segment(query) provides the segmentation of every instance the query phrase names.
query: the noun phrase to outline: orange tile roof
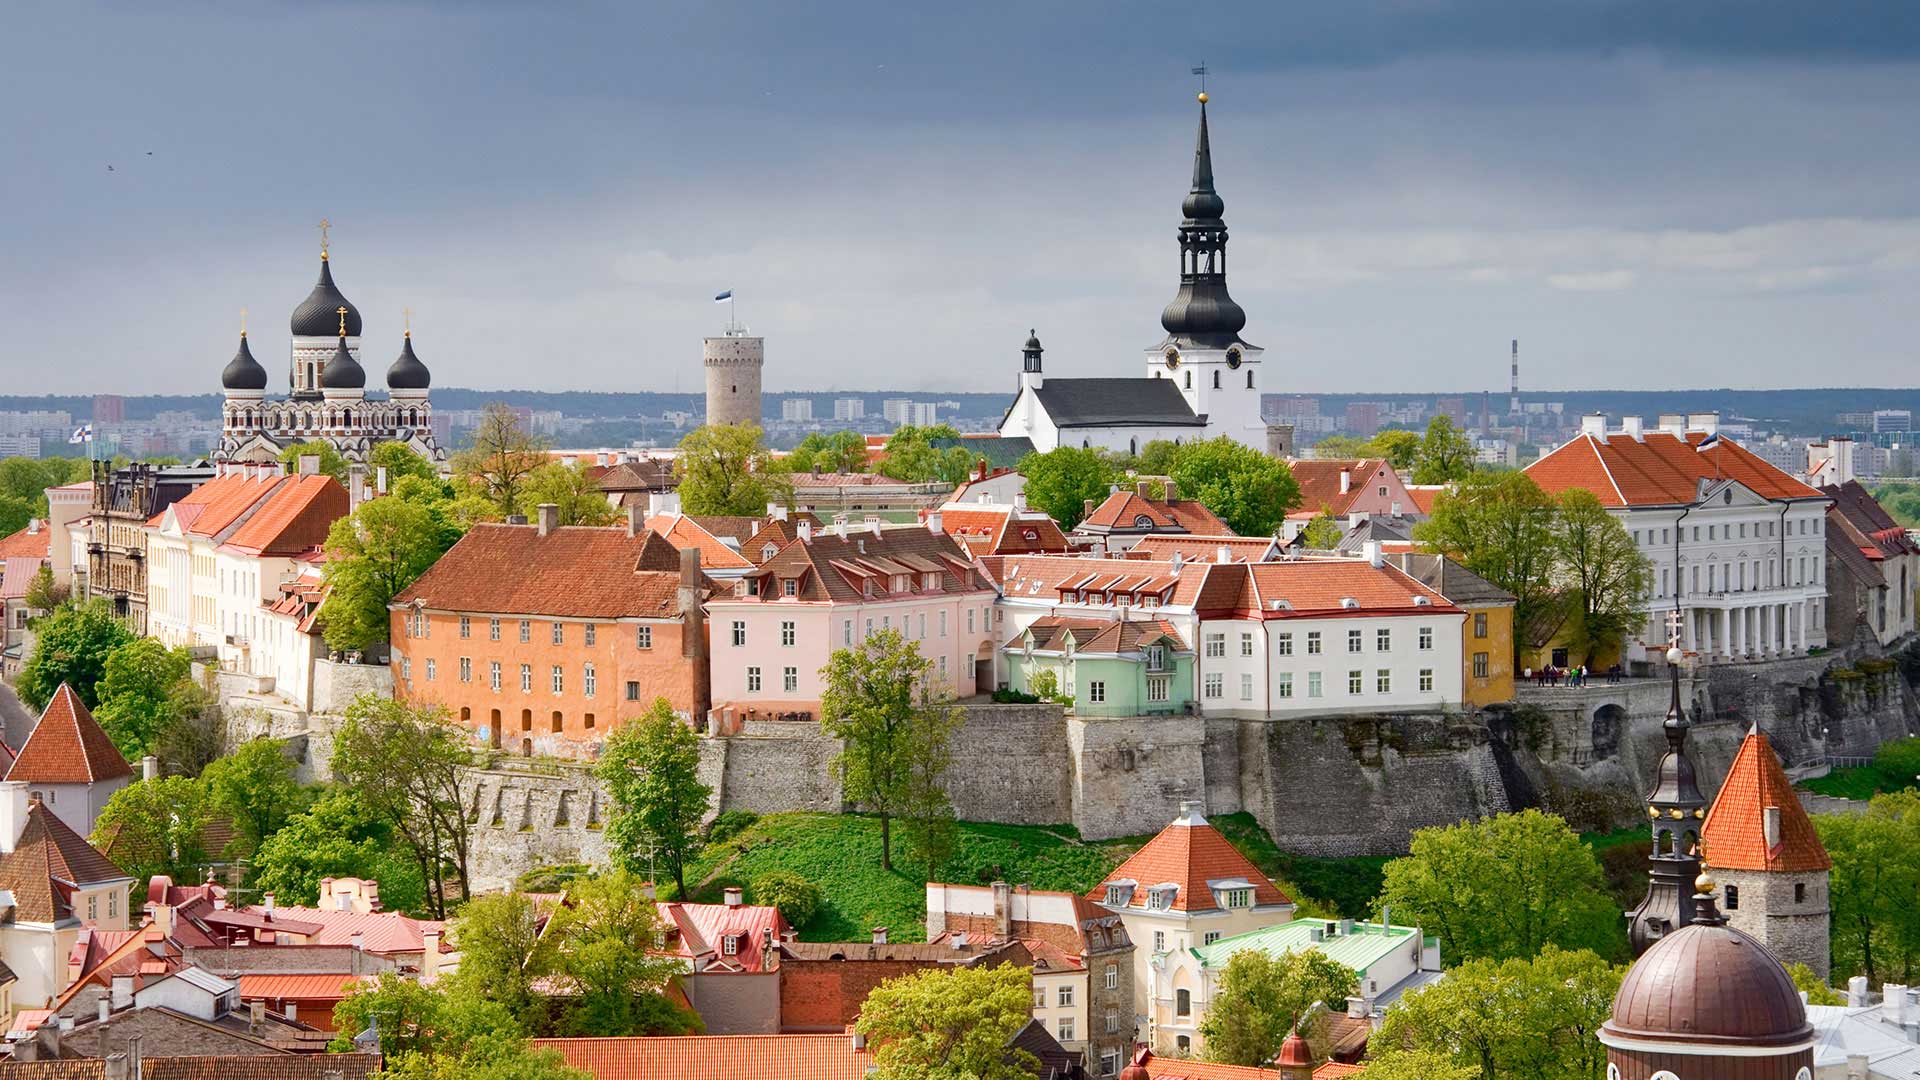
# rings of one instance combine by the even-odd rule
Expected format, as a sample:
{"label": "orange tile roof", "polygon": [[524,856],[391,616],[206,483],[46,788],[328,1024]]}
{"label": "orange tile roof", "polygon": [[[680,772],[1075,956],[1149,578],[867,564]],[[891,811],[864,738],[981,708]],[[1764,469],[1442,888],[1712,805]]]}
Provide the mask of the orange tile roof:
{"label": "orange tile roof", "polygon": [[[814,533],[811,540],[791,542],[747,576],[762,581],[759,595],[715,597],[715,603],[777,602],[784,598],[818,602],[857,603],[928,594],[924,574],[938,574],[938,581],[931,591],[953,595],[987,591],[966,552],[953,538],[918,525],[871,528],[849,528],[843,538],[835,529]],[[907,590],[896,593],[891,589],[894,577],[907,576]],[[794,597],[787,598],[782,583],[790,579],[796,582]],[[870,582],[871,593],[862,591]]]}
{"label": "orange tile roof", "polygon": [[1412,500],[1414,509],[1418,514],[1431,515],[1437,498],[1441,493],[1449,489],[1450,485],[1407,485],[1407,491]]}
{"label": "orange tile roof", "polygon": [[243,973],[238,976],[239,990],[241,999],[303,1000],[326,999],[341,999],[353,992],[360,983],[371,981],[372,976],[332,973],[307,974],[265,973]]}
{"label": "orange tile roof", "polygon": [[[1701,829],[1701,839],[1706,864],[1711,868],[1791,872],[1825,871],[1832,863],[1769,742],[1756,728],[1743,742]],[[1765,836],[1764,809],[1777,806],[1780,814],[1780,844],[1769,847]]]}
{"label": "orange tile roof", "polygon": [[1141,1062],[1152,1080],[1281,1080],[1282,1074],[1275,1069],[1206,1062],[1188,1058],[1159,1057],[1148,1053]]}
{"label": "orange tile roof", "polygon": [[[424,932],[441,932],[441,952],[449,952],[450,946],[445,937],[446,922],[418,919],[395,912],[363,912],[280,905],[271,913],[276,924],[317,924],[317,929],[307,935],[306,945],[348,945],[356,933],[363,935],[362,946],[366,952],[378,954],[424,952]],[[240,914],[264,915],[264,907],[257,905],[238,910]]]}
{"label": "orange tile roof", "polygon": [[1177,819],[1110,873],[1100,885],[1086,895],[1096,903],[1105,903],[1109,883],[1132,882],[1134,887],[1127,907],[1147,910],[1151,887],[1168,883],[1178,885],[1170,910],[1191,912],[1220,910],[1208,881],[1242,879],[1253,885],[1255,906],[1292,903],[1290,899],[1222,834],[1196,812]]}
{"label": "orange tile roof", "polygon": [[863,1080],[875,1063],[870,1052],[855,1049],[849,1034],[787,1034],[783,1035],[733,1035],[534,1039],[535,1047],[557,1049],[570,1067],[587,1071],[597,1080],[744,1080],[748,1078],[778,1078],[782,1080]]}
{"label": "orange tile roof", "polygon": [[[1289,462],[1293,476],[1299,486],[1301,495],[1300,512],[1317,514],[1323,511],[1335,517],[1343,517],[1351,505],[1368,487],[1372,476],[1385,462],[1381,459],[1340,460],[1336,459],[1302,459]],[[1340,477],[1343,472],[1348,476],[1347,491],[1340,490]]]}
{"label": "orange tile roof", "polygon": [[0,888],[12,892],[18,921],[50,923],[71,914],[69,902],[73,887],[131,880],[122,870],[104,857],[40,802],[29,803],[28,819],[12,852],[0,854]]}
{"label": "orange tile roof", "polygon": [[339,482],[326,475],[306,475],[287,478],[289,482],[279,485],[224,542],[222,548],[253,555],[293,555],[322,546],[332,523],[349,512],[350,495]]}
{"label": "orange tile roof", "polygon": [[63,683],[55,692],[5,777],[36,784],[79,784],[99,782],[133,775],[129,764],[68,684]]}
{"label": "orange tile roof", "polygon": [[1071,546],[1058,524],[1044,514],[1033,513],[1016,517],[1013,507],[1001,507],[996,509],[949,509],[941,511],[940,528],[961,543],[974,556],[1070,551]]}
{"label": "orange tile roof", "polygon": [[[138,1067],[142,1080],[359,1080],[380,1074],[381,1055],[366,1053],[278,1053],[261,1043],[253,1052],[224,1055],[165,1056],[151,1052],[143,1056]],[[102,1058],[70,1058],[8,1063],[0,1067],[4,1076],[13,1080],[107,1080],[109,1064]]]}
{"label": "orange tile roof", "polygon": [[0,539],[0,559],[25,558],[50,558],[50,527],[46,521],[37,519],[12,534]]}
{"label": "orange tile roof", "polygon": [[648,519],[645,527],[665,538],[677,549],[697,548],[701,552],[703,568],[709,570],[750,568],[754,564],[693,519],[681,514],[661,514]]}
{"label": "orange tile roof", "polygon": [[1159,559],[1170,559],[1176,554],[1189,561],[1219,561],[1220,549],[1225,548],[1228,554],[1227,561],[1250,562],[1265,561],[1277,551],[1277,542],[1271,537],[1188,535],[1151,535],[1143,538],[1128,551],[1129,555]]}
{"label": "orange tile roof", "polygon": [[630,537],[624,527],[560,527],[542,538],[536,525],[477,524],[417,580],[394,599],[396,604],[420,603],[436,610],[586,618],[671,617],[677,615],[678,555],[670,543],[648,530]]}
{"label": "orange tile roof", "polygon": [[1123,490],[1112,493],[1075,528],[1101,532],[1115,531],[1126,532],[1148,529],[1159,531],[1179,531],[1207,535],[1235,535],[1227,525],[1196,499],[1185,498],[1172,502],[1151,500],[1140,497],[1134,490]]}
{"label": "orange tile roof", "polygon": [[1211,565],[1191,564],[1176,568],[1172,562],[1119,558],[1090,558],[1081,556],[1045,554],[983,557],[980,561],[981,570],[997,583],[1003,596],[1015,600],[1038,600],[1057,604],[1062,588],[1085,581],[1096,587],[1103,582],[1145,586],[1142,592],[1162,593],[1166,584],[1173,586],[1162,601],[1163,605],[1183,606],[1197,604],[1203,592]]}
{"label": "orange tile roof", "polygon": [[1602,438],[1584,434],[1544,455],[1523,470],[1551,495],[1576,487],[1590,491],[1606,506],[1690,505],[1700,497],[1701,481],[1735,480],[1768,499],[1820,499],[1821,493],[1761,459],[1732,440],[1689,431],[1684,437],[1665,432],[1648,432],[1639,440],[1619,433]]}
{"label": "orange tile roof", "polygon": [[[1459,609],[1438,592],[1389,563],[1376,568],[1364,559],[1330,558],[1254,564],[1249,567],[1252,590],[1246,610],[1267,619],[1338,615],[1421,614],[1461,614]],[[1355,601],[1356,607],[1345,606],[1348,599]]]}
{"label": "orange tile roof", "polygon": [[1312,1075],[1312,1080],[1334,1080],[1338,1078],[1359,1075],[1365,1073],[1365,1066],[1332,1061],[1328,1061],[1317,1068]]}
{"label": "orange tile roof", "polygon": [[[670,950],[673,954],[688,957],[705,957],[752,972],[762,971],[763,950],[770,930],[774,943],[778,942],[790,928],[777,908],[768,906],[663,902],[655,904],[662,923],[675,929]],[[724,954],[723,937],[738,934],[742,939],[734,954]]]}
{"label": "orange tile roof", "polygon": [[[213,537],[224,532],[277,487],[294,478],[282,475],[266,475],[249,470],[212,478],[169,506],[185,534]],[[167,514],[163,512],[149,520],[148,525],[159,526]]]}

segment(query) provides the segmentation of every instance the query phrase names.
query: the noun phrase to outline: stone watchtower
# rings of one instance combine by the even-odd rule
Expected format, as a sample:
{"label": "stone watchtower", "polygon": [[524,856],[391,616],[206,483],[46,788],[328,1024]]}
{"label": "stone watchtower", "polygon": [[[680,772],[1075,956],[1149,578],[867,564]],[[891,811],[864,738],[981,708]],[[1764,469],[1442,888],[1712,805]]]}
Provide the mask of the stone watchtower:
{"label": "stone watchtower", "polygon": [[1762,943],[1782,964],[1805,963],[1825,981],[1830,975],[1830,925],[1829,874],[1832,863],[1769,742],[1755,727],[1745,738],[1701,830],[1705,860],[1722,888],[1720,905],[1730,925]]}
{"label": "stone watchtower", "polygon": [[706,381],[706,424],[763,424],[761,398],[762,372],[764,361],[764,338],[750,335],[743,325],[730,324],[722,336],[703,338],[703,359]]}

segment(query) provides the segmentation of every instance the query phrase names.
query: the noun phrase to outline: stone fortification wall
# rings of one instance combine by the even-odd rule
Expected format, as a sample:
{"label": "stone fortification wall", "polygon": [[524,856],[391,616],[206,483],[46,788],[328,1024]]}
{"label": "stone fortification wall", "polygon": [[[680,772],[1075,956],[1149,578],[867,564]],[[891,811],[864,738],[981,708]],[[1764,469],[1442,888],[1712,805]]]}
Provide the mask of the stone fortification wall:
{"label": "stone fortification wall", "polygon": [[603,829],[607,814],[606,797],[590,771],[580,766],[543,764],[539,770],[507,764],[495,768],[470,770],[462,796],[471,830],[469,876],[476,892],[506,889],[520,874],[535,868],[578,863],[604,865],[609,857]]}
{"label": "stone fortification wall", "polygon": [[964,819],[1035,825],[1058,824],[1073,820],[1072,765],[1069,752],[1068,723],[1061,705],[991,705],[968,706],[965,720],[951,742],[952,762],[946,786],[957,817]]}
{"label": "stone fortification wall", "polygon": [[385,697],[391,696],[394,688],[392,670],[388,665],[351,664],[318,659],[314,665],[313,712],[317,714],[342,714],[355,698],[370,693]]}

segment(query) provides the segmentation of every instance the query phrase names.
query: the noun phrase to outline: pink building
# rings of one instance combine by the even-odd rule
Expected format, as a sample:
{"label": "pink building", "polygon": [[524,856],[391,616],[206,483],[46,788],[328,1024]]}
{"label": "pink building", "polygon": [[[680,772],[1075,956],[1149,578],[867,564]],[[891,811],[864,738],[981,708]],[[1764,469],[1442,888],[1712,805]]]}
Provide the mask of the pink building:
{"label": "pink building", "polygon": [[818,534],[809,529],[737,583],[733,594],[708,601],[713,712],[717,730],[731,730],[747,719],[816,718],[822,690],[820,671],[834,650],[855,645],[877,630],[897,629],[932,662],[934,674],[961,698],[990,687],[994,638],[990,622],[996,593],[958,543],[942,531],[914,525],[886,526],[876,522],[857,528],[840,525]]}

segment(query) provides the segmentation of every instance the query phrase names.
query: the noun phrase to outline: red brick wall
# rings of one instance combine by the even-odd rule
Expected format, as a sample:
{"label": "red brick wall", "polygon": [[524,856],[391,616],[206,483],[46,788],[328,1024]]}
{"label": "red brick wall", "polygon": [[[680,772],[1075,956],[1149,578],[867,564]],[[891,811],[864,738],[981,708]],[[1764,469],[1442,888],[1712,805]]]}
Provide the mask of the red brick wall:
{"label": "red brick wall", "polygon": [[781,990],[781,1029],[788,1032],[801,1031],[839,1032],[856,1020],[868,994],[886,980],[944,966],[929,961],[891,960],[808,961],[786,958],[780,962]]}

